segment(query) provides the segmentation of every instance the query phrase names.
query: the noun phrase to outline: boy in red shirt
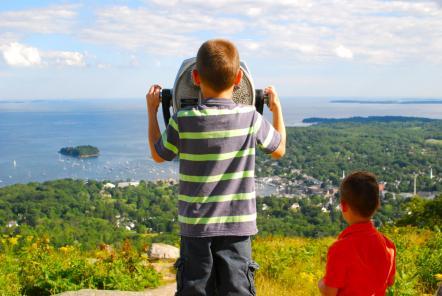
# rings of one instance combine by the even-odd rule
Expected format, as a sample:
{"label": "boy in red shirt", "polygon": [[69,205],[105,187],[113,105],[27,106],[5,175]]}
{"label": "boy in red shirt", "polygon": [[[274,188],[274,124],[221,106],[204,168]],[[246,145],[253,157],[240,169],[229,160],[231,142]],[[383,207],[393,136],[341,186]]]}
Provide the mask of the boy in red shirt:
{"label": "boy in red shirt", "polygon": [[376,230],[371,221],[372,216],[380,206],[379,189],[376,178],[373,174],[365,172],[355,172],[345,178],[340,187],[340,201],[343,217],[349,225],[339,236],[337,241],[329,248],[327,258],[326,273],[323,279],[319,280],[318,286],[322,295],[363,295],[372,296],[385,295],[386,289],[394,283],[396,250],[394,244],[387,238]]}

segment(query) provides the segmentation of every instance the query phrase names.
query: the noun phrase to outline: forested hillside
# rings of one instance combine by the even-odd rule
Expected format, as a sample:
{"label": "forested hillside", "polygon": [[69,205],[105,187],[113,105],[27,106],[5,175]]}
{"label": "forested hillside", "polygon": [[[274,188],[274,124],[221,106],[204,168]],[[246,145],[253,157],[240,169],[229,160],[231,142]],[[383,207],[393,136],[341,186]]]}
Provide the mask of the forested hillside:
{"label": "forested hillside", "polygon": [[[395,121],[391,119],[386,122],[373,121],[369,119],[352,122],[347,120],[337,120],[307,127],[291,127],[287,129],[288,135],[287,149],[285,157],[272,165],[273,161],[261,154],[258,158],[258,174],[262,176],[277,175],[293,176],[292,169],[301,169],[305,174],[310,175],[322,181],[338,185],[344,171],[348,173],[354,170],[362,169],[373,172],[378,176],[380,181],[387,182],[386,189],[393,192],[413,192],[413,182],[414,173],[418,174],[418,191],[442,191],[441,173],[442,165],[442,121],[421,119],[405,120],[399,118]],[[434,176],[440,176],[430,179],[430,171],[432,167]]]}
{"label": "forested hillside", "polygon": [[120,242],[125,238],[145,233],[176,233],[177,225],[175,221],[177,213],[176,204],[177,200],[176,187],[168,184],[158,184],[141,182],[139,186],[131,186],[124,188],[103,189],[104,182],[73,180],[68,179],[51,181],[43,183],[31,183],[24,185],[14,185],[0,189],[0,223],[4,232],[26,234],[48,235],[54,245],[61,246],[68,244],[79,243],[85,249],[92,249],[101,243],[109,243]]}
{"label": "forested hillside", "polygon": [[[104,188],[105,182],[73,180],[66,179],[39,183],[31,183],[24,185],[16,185],[0,188],[0,223],[2,233],[10,235],[16,234],[27,235],[47,236],[53,245],[59,247],[68,244],[76,244],[85,250],[93,249],[102,243],[118,243],[129,237],[137,246],[151,242],[152,236],[147,235],[162,233],[154,239],[176,244],[178,240],[177,206],[177,186],[166,183],[141,182],[139,186],[130,186],[123,188]],[[331,199],[313,195],[309,198],[281,198],[277,196],[257,198],[258,224],[261,236],[275,235],[288,236],[322,237],[338,234],[345,225],[341,217],[336,197],[333,204],[328,204]],[[403,225],[415,225],[433,229],[437,227],[442,228],[442,195],[432,200],[418,198],[394,198],[388,193],[383,199],[381,210],[373,217],[377,226],[393,225],[399,223]]]}

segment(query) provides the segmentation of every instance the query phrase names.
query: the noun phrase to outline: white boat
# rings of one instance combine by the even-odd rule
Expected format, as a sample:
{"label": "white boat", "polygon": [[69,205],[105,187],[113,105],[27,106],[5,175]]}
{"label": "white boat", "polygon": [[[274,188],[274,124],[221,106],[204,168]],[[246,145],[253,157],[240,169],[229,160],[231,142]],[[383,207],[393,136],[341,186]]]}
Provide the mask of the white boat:
{"label": "white boat", "polygon": [[13,168],[16,168],[16,160],[13,160]]}

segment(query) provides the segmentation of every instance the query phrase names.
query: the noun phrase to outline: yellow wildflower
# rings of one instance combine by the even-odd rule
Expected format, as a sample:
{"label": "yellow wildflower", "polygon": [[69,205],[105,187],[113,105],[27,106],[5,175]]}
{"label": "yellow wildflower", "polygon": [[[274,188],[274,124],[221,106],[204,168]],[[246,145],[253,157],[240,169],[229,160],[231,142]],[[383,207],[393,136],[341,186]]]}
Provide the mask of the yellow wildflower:
{"label": "yellow wildflower", "polygon": [[314,281],[314,277],[311,273],[301,272],[300,276],[301,278],[302,279],[308,281],[310,283],[312,283]]}
{"label": "yellow wildflower", "polygon": [[435,274],[434,277],[438,280],[442,281],[442,274]]}
{"label": "yellow wildflower", "polygon": [[67,253],[69,250],[69,248],[65,246],[64,246],[60,248],[60,251],[64,253]]}
{"label": "yellow wildflower", "polygon": [[59,250],[64,253],[68,253],[74,250],[74,247],[72,246],[67,245],[67,246],[60,247],[60,249]]}
{"label": "yellow wildflower", "polygon": [[14,246],[15,245],[18,243],[18,239],[20,238],[16,237],[12,237],[10,238],[9,239],[9,243]]}

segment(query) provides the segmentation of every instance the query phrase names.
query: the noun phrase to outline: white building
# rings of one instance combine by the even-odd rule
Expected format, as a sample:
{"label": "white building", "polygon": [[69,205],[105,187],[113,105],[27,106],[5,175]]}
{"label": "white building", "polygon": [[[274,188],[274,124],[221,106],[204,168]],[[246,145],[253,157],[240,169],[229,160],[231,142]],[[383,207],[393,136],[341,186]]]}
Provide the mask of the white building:
{"label": "white building", "polygon": [[299,203],[294,203],[290,208],[291,210],[296,211],[300,210],[300,206]]}
{"label": "white building", "polygon": [[137,186],[141,183],[138,181],[134,181],[136,182],[121,182],[117,184],[118,188],[125,188],[129,186]]}
{"label": "white building", "polygon": [[116,187],[113,183],[107,183],[105,184],[104,184],[103,188],[106,189],[112,189]]}

